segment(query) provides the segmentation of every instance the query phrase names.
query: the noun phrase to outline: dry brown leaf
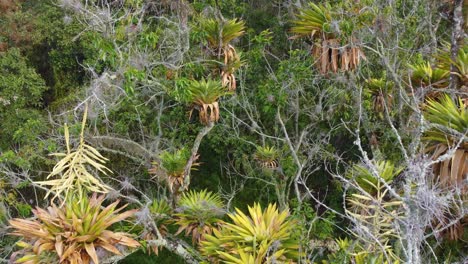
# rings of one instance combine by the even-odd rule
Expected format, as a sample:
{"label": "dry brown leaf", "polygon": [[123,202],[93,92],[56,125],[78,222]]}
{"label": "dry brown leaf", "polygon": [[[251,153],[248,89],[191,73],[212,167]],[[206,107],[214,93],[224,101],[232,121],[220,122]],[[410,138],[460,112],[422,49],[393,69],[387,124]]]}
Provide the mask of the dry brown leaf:
{"label": "dry brown leaf", "polygon": [[347,48],[344,48],[341,55],[341,69],[345,71],[348,71],[349,69],[350,60],[350,56]]}
{"label": "dry brown leaf", "polygon": [[321,63],[320,71],[322,74],[326,74],[328,70],[329,64],[329,51],[328,40],[323,40],[322,44]]}

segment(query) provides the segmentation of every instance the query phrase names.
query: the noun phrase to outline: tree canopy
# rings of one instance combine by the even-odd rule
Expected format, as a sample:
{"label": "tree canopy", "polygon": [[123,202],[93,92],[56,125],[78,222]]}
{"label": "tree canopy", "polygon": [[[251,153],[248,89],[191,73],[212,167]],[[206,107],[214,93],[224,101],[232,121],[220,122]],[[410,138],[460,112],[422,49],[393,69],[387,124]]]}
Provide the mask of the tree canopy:
{"label": "tree canopy", "polygon": [[0,0],[0,262],[26,263],[229,263],[250,264],[273,263],[465,263],[468,259],[468,45],[465,41],[468,25],[468,4],[461,0],[357,0],[277,0],[159,0]]}

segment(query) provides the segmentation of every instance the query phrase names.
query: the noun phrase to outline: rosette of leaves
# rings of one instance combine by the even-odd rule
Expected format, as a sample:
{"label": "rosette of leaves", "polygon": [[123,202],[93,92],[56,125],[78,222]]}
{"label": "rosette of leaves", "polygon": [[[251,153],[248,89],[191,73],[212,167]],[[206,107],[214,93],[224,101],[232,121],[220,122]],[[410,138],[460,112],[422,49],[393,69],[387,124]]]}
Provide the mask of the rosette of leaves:
{"label": "rosette of leaves", "polygon": [[104,165],[108,159],[104,157],[94,148],[86,144],[84,140],[84,131],[87,114],[87,108],[84,113],[82,124],[79,144],[75,151],[71,151],[68,126],[65,123],[64,130],[67,153],[55,153],[51,155],[63,158],[53,167],[52,171],[47,177],[47,179],[58,176],[58,179],[54,179],[36,182],[38,185],[50,187],[45,197],[46,199],[50,194],[55,193],[52,199],[58,198],[64,195],[65,197],[64,201],[69,200],[68,198],[78,192],[82,197],[87,192],[106,193],[113,189],[103,183],[100,179],[91,174],[88,170],[89,167],[95,169],[106,175],[111,171]]}
{"label": "rosette of leaves", "polygon": [[236,19],[226,20],[221,21],[214,19],[205,19],[200,21],[209,46],[218,58],[222,55],[224,58],[224,65],[221,71],[221,80],[223,87],[227,87],[229,91],[234,91],[237,86],[234,74],[237,68],[239,68],[241,64],[240,58],[235,49],[230,43],[235,39],[243,35],[245,31],[245,26],[244,22]]}
{"label": "rosette of leaves", "polygon": [[172,209],[169,204],[165,199],[161,199],[159,200],[154,200],[149,208],[151,215],[159,229],[162,235],[166,234],[167,232],[167,227],[168,221],[171,217],[172,213]]}
{"label": "rosette of leaves", "polygon": [[[462,185],[468,174],[468,140],[466,134],[468,130],[468,112],[461,98],[454,101],[449,95],[445,94],[439,101],[429,99],[424,110],[424,118],[431,123],[423,138],[430,145],[425,149],[426,153],[432,153],[432,160],[441,160],[433,166],[433,171],[442,187],[449,188]],[[467,220],[462,220],[445,229],[443,233],[449,240],[458,240],[462,238],[464,231],[463,222]],[[436,219],[436,225],[441,228],[452,220],[449,214],[446,220]],[[463,195],[467,195],[467,188],[462,188]],[[443,156],[448,154],[451,150],[453,154],[443,159]]]}
{"label": "rosette of leaves", "polygon": [[380,114],[384,112],[386,107],[390,110],[392,103],[393,96],[392,98],[391,92],[393,87],[393,82],[388,82],[383,78],[371,78],[366,81],[366,87],[372,99],[372,105],[373,109],[376,113]]}
{"label": "rosette of leaves", "polygon": [[201,21],[201,26],[205,34],[209,46],[216,52],[222,52],[226,55],[226,49],[230,46],[230,42],[239,37],[243,35],[245,31],[245,24],[243,21],[236,19],[225,20],[221,21],[214,19],[207,18]]}
{"label": "rosette of leaves", "polygon": [[118,245],[135,248],[140,244],[126,233],[110,231],[111,225],[120,222],[133,215],[137,210],[130,210],[122,212],[125,206],[117,208],[119,200],[105,207],[103,206],[104,196],[93,195],[89,200],[86,195],[79,199],[71,196],[63,206],[52,205],[46,209],[37,208],[33,210],[35,216],[34,220],[16,219],[10,220],[10,225],[13,230],[10,234],[23,238],[17,245],[24,249],[19,253],[23,255],[15,263],[44,263],[43,257],[51,258],[55,257],[56,261],[62,263],[99,263],[98,250],[103,250],[116,255],[122,254],[117,247]]}
{"label": "rosette of leaves", "polygon": [[167,151],[162,152],[159,157],[160,162],[153,162],[153,167],[148,171],[152,174],[155,174],[159,176],[164,178],[168,183],[169,189],[172,191],[176,189],[183,184],[184,179],[185,175],[185,167],[190,157],[190,153],[187,149],[183,148],[177,150],[173,152]]}
{"label": "rosette of leaves", "polygon": [[257,146],[256,151],[254,155],[254,159],[257,161],[262,168],[271,169],[276,169],[279,165],[278,159],[279,157],[279,152],[275,147],[269,146],[261,147],[263,146]]}
{"label": "rosette of leaves", "polygon": [[424,110],[424,116],[427,121],[430,122],[430,126],[425,133],[423,139],[431,144],[426,148],[426,152],[432,152],[432,159],[436,160],[448,152],[452,148],[457,147],[453,155],[449,158],[441,161],[434,166],[434,171],[438,177],[443,186],[451,186],[460,185],[468,172],[468,140],[466,134],[468,130],[468,112],[465,105],[459,97],[455,102],[449,95],[445,94],[439,101],[429,99]]}
{"label": "rosette of leaves", "polygon": [[[156,227],[161,235],[162,236],[166,236],[168,232],[167,226],[170,222],[171,217],[172,213],[172,209],[169,204],[165,199],[156,199],[150,204],[149,209],[150,213]],[[145,230],[142,235],[144,242],[157,239],[157,237],[152,230]],[[145,246],[148,248],[149,252],[153,252],[154,254],[158,255],[159,251],[159,247],[150,243]]]}
{"label": "rosette of leaves", "polygon": [[330,5],[318,5],[310,2],[308,7],[301,9],[299,14],[297,14],[296,19],[292,21],[294,25],[291,29],[292,34],[296,34],[292,38],[306,37],[312,39],[313,43],[312,48],[312,54],[315,59],[319,61],[319,68],[321,73],[324,74],[330,71],[336,72],[340,69],[346,71],[355,69],[365,57],[363,52],[360,47],[352,44],[358,40],[354,39],[344,47],[340,47],[341,40],[332,32],[331,25],[333,18]]}
{"label": "rosette of leaves", "polygon": [[436,57],[437,57],[438,61],[438,67],[445,70],[450,71],[452,63],[457,69],[457,72],[453,72],[459,76],[463,85],[468,85],[468,45],[465,45],[459,49],[458,53],[454,61],[451,59],[450,50],[450,44],[446,42],[446,44]]}
{"label": "rosette of leaves", "polygon": [[[380,179],[375,175],[372,172],[368,167],[362,164],[358,164],[354,165],[350,171],[346,176],[357,184],[361,188],[367,193],[371,195],[375,195],[378,191],[377,187],[382,181],[388,184],[390,184],[396,176],[400,174],[403,168],[395,167],[391,161],[376,161],[374,164],[378,175]],[[382,184],[379,185],[383,186]]]}
{"label": "rosette of leaves", "polygon": [[313,38],[317,35],[322,36],[320,35],[329,34],[326,38],[334,38],[334,36],[330,35],[330,23],[332,20],[331,12],[330,11],[331,7],[323,5],[318,5],[314,3],[309,3],[308,7],[300,10],[300,14],[297,14],[296,19],[293,21],[294,25],[290,31],[296,35],[292,38],[302,37],[306,37]]}
{"label": "rosette of leaves", "polygon": [[217,122],[219,119],[219,105],[218,101],[220,97],[229,94],[223,87],[219,81],[209,80],[202,79],[201,81],[192,81],[188,88],[189,93],[188,97],[188,101],[192,103],[199,113],[199,119],[201,123],[207,125],[213,122]]}
{"label": "rosette of leaves", "polygon": [[295,263],[300,256],[299,249],[299,242],[295,233],[297,229],[296,222],[288,219],[289,214],[288,210],[279,212],[275,204],[270,204],[264,211],[258,203],[252,207],[248,207],[249,215],[245,215],[243,212],[236,208],[236,213],[228,214],[233,223],[224,223],[219,230],[214,230],[212,235],[207,235],[206,240],[201,242],[201,249],[203,254],[209,257],[212,263],[253,263],[257,264],[278,262],[279,263]]}
{"label": "rosette of leaves", "polygon": [[463,48],[459,49],[459,50],[458,54],[454,63],[458,70],[459,71],[454,74],[457,74],[461,79],[463,85],[468,85],[468,45],[463,46]]}
{"label": "rosette of leaves", "polygon": [[220,197],[217,194],[204,190],[199,192],[193,191],[189,191],[188,193],[184,193],[178,202],[178,207],[176,208],[175,219],[175,224],[179,226],[179,228],[176,234],[184,232],[186,236],[192,236],[192,243],[199,243],[204,240],[206,235],[211,235],[221,221],[220,219],[224,214],[223,204]]}
{"label": "rosette of leaves", "polygon": [[351,241],[347,238],[342,239],[337,239],[335,242],[339,250],[328,255],[328,260],[322,260],[322,264],[343,263],[367,264],[371,263],[388,264],[398,264],[401,262],[399,260],[391,259],[387,259],[383,253],[377,253],[367,252],[361,245],[358,241]]}
{"label": "rosette of leaves", "polygon": [[[412,69],[411,75],[411,79],[414,84],[419,85],[423,87],[432,86],[436,88],[442,88],[448,86],[448,78],[450,71],[442,68],[432,67],[429,62],[423,62],[421,63],[417,63],[408,65]],[[432,97],[436,94],[431,93],[427,96]]]}

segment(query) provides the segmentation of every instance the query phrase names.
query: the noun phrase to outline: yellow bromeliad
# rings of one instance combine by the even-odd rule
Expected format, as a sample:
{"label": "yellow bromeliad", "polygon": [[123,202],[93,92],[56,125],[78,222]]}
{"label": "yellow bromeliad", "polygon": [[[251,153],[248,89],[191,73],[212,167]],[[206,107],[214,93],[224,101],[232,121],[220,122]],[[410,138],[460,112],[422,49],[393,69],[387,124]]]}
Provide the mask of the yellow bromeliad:
{"label": "yellow bromeliad", "polygon": [[86,264],[91,262],[98,264],[99,260],[97,250],[101,249],[117,255],[122,255],[117,246],[138,247],[139,243],[131,238],[129,234],[110,231],[110,226],[132,216],[136,210],[130,210],[120,213],[126,206],[117,208],[119,201],[115,202],[102,209],[104,197],[94,194],[90,199],[82,195],[81,200],[71,196],[63,208],[53,204],[45,210],[40,208],[33,210],[36,220],[10,219],[10,225],[13,230],[11,234],[23,238],[17,245],[23,248],[21,257],[15,263],[45,263],[43,258],[47,256],[61,263],[82,263]]}
{"label": "yellow bromeliad", "polygon": [[274,260],[283,263],[295,263],[300,256],[299,243],[294,233],[297,224],[292,220],[288,220],[289,212],[286,210],[280,212],[275,204],[270,204],[264,211],[259,204],[254,204],[253,208],[248,206],[249,216],[236,208],[236,213],[228,215],[233,222],[223,224],[220,230],[213,230],[213,235],[206,235],[206,241],[201,242],[201,249],[204,255],[208,256],[213,263],[250,263],[255,264],[270,263]]}

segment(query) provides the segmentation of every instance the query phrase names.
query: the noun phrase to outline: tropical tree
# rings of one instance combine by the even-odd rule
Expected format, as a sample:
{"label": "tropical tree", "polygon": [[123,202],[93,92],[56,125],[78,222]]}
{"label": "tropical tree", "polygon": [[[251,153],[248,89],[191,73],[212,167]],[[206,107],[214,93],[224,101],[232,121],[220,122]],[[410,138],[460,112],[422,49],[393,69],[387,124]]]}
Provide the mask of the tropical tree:
{"label": "tropical tree", "polygon": [[[1,118],[0,128],[2,135],[0,139],[0,148],[3,152],[10,148],[16,149],[27,144],[37,143],[36,141],[39,136],[47,130],[47,125],[39,109],[43,106],[43,97],[48,88],[43,80],[36,70],[28,65],[27,58],[22,55],[19,49],[13,48],[0,53],[0,120]],[[24,149],[31,156],[37,155],[37,151],[28,151]],[[20,143],[16,147],[14,143]]]}

